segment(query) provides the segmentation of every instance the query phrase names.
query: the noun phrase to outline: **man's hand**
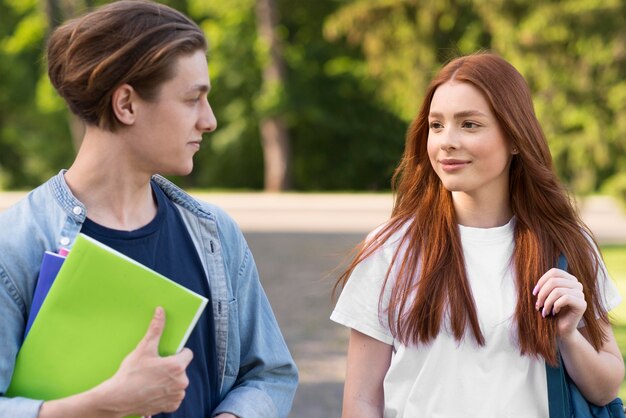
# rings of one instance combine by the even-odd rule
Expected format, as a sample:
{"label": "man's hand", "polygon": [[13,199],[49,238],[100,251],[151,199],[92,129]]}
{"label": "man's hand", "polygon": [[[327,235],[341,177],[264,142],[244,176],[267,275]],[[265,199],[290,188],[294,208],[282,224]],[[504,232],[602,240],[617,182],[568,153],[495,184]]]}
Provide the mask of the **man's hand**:
{"label": "man's hand", "polygon": [[232,414],[228,413],[222,413],[218,415],[213,418],[238,418],[238,417]]}
{"label": "man's hand", "polygon": [[126,356],[114,376],[89,391],[63,399],[45,402],[40,410],[39,418],[109,417],[114,418],[135,415],[149,416],[177,410],[185,395],[185,390],[189,383],[185,370],[193,358],[192,352],[186,348],[176,355],[161,357],[158,352],[158,346],[165,324],[165,312],[159,307],[156,311],[145,335],[134,350]]}
{"label": "man's hand", "polygon": [[165,325],[165,315],[163,309],[159,307],[156,311],[148,330],[135,349],[124,360],[115,375],[102,385],[107,395],[109,404],[125,415],[154,415],[164,412],[172,412],[178,409],[185,395],[185,390],[189,383],[186,373],[186,369],[193,357],[192,352],[186,348],[176,355],[165,357],[160,357],[158,351],[159,342]]}

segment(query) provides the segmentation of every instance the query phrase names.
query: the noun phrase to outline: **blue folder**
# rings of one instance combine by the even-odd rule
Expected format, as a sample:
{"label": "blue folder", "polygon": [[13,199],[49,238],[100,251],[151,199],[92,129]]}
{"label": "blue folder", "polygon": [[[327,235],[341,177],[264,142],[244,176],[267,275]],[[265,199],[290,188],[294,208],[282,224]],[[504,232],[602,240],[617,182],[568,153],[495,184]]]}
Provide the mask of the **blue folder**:
{"label": "blue folder", "polygon": [[46,297],[62,265],[65,260],[65,256],[48,251],[47,250],[44,254],[41,265],[39,275],[34,294],[24,335],[24,339],[25,339],[40,309],[42,304]]}

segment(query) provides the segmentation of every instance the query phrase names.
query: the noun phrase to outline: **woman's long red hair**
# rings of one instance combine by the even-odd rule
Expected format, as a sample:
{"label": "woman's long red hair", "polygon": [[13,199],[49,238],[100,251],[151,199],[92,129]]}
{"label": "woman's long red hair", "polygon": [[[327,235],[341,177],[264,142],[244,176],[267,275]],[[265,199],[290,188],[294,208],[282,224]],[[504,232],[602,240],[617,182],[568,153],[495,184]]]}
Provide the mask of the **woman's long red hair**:
{"label": "woman's long red hair", "polygon": [[535,115],[529,89],[524,79],[514,67],[498,56],[490,53],[481,53],[455,59],[446,65],[428,87],[421,109],[408,130],[404,153],[393,179],[395,201],[390,221],[373,236],[362,243],[355,258],[339,278],[335,287],[345,285],[355,267],[366,258],[378,250],[393,234],[406,227],[399,246],[392,262],[399,265],[398,274],[391,278],[389,268],[383,287],[391,286],[387,316],[392,335],[404,344],[427,344],[438,335],[445,317],[450,317],[450,329],[456,340],[461,341],[468,329],[480,346],[485,342],[479,324],[472,292],[466,274],[461,243],[450,192],[445,189],[431,166],[427,152],[428,115],[433,94],[440,85],[450,80],[470,83],[481,91],[488,101],[505,135],[520,152],[513,157],[510,169],[510,204],[516,219],[514,235],[515,247],[513,257],[517,291],[517,303],[515,314],[520,353],[542,357],[550,364],[557,364],[556,323],[553,317],[543,318],[536,310],[532,290],[541,276],[556,264],[560,253],[567,258],[569,271],[583,284],[585,297],[588,305],[584,319],[591,344],[598,350],[605,338],[599,322],[608,322],[608,315],[600,300],[597,279],[600,262],[591,233],[581,220],[568,194],[558,181],[545,137]]}

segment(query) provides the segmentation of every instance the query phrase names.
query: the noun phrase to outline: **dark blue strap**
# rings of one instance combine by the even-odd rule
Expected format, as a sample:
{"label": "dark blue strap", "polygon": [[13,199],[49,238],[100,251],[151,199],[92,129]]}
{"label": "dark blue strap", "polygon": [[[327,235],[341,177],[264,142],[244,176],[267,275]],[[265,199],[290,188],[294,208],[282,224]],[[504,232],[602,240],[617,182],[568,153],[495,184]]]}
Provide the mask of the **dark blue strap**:
{"label": "dark blue strap", "polygon": [[568,264],[566,258],[562,253],[559,257],[557,264],[557,268],[564,271],[567,271]]}
{"label": "dark blue strap", "polygon": [[561,362],[561,359],[559,355],[559,366],[555,367],[546,364],[546,369],[548,396],[549,416],[551,418],[570,418],[571,414],[570,405],[570,399],[568,387]]}
{"label": "dark blue strap", "polygon": [[[562,365],[562,359],[559,353],[559,365],[556,367],[552,367],[546,364],[546,371],[548,388],[549,418],[626,418],[623,405],[621,399],[617,398],[605,406],[600,406],[594,405],[588,402],[567,374],[565,369]],[[559,255],[557,267],[562,270],[567,270],[567,260],[563,255]]]}
{"label": "dark blue strap", "polygon": [[[562,365],[562,360],[559,354],[557,367],[552,367],[546,363],[546,371],[548,395],[549,418],[570,418],[571,414],[570,407],[570,400],[568,386]],[[562,253],[559,257],[557,267],[562,270],[567,270],[567,261]]]}

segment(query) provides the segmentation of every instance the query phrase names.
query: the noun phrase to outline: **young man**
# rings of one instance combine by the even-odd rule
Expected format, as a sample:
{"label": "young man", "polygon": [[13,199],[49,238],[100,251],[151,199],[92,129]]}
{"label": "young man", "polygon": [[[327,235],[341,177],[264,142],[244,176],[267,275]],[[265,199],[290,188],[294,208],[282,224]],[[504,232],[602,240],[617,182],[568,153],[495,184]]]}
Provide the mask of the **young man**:
{"label": "young man", "polygon": [[126,358],[114,376],[89,391],[63,399],[48,401],[0,397],[0,417],[121,417],[129,415],[153,415],[161,417],[285,417],[289,411],[297,383],[297,372],[260,283],[252,255],[238,227],[224,212],[213,206],[197,201],[157,174],[186,175],[193,169],[193,155],[199,150],[203,133],[215,131],[217,122],[206,97],[211,89],[205,54],[207,46],[202,30],[185,16],[166,6],[146,1],[120,1],[103,7],[61,26],[52,34],[48,46],[48,65],[50,80],[73,112],[85,122],[86,132],[80,150],[72,166],[33,191],[22,201],[0,215],[0,394],[7,390],[22,339],[43,252],[71,246],[79,232],[85,233],[211,300],[181,353],[161,358],[156,351],[166,319],[162,309],[158,308],[144,338]]}

